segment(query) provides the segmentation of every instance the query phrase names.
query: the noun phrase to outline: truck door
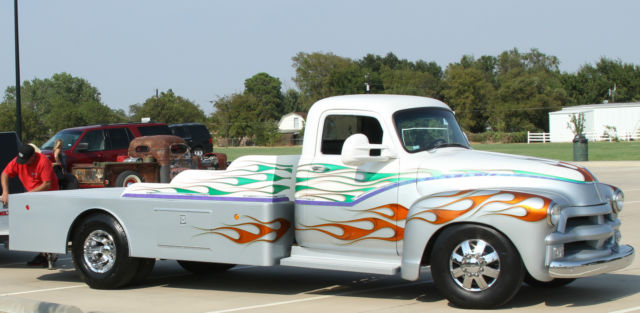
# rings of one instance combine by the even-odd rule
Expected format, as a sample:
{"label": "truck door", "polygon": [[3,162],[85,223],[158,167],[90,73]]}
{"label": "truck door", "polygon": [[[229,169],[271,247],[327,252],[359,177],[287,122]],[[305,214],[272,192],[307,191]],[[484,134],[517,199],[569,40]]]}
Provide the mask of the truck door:
{"label": "truck door", "polygon": [[[328,250],[342,250],[361,253],[396,254],[396,242],[402,239],[403,233],[397,226],[397,188],[399,161],[395,158],[385,161],[377,161],[367,162],[359,166],[348,166],[341,161],[341,151],[345,140],[352,134],[361,133],[367,136],[370,144],[391,145],[390,134],[385,132],[381,119],[372,112],[343,111],[327,113],[322,116],[315,151],[312,158],[303,155],[300,163],[296,188],[296,240],[301,246]],[[370,151],[370,156],[380,156],[381,150],[375,149]]]}

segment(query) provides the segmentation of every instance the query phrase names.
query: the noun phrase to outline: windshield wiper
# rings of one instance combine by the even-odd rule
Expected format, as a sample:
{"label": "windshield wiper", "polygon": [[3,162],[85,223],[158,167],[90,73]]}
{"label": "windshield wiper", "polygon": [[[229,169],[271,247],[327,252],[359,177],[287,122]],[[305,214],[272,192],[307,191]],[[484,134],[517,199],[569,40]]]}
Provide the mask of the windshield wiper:
{"label": "windshield wiper", "polygon": [[432,149],[435,149],[449,147],[459,147],[467,149],[471,149],[469,147],[458,143],[442,143],[433,147]]}

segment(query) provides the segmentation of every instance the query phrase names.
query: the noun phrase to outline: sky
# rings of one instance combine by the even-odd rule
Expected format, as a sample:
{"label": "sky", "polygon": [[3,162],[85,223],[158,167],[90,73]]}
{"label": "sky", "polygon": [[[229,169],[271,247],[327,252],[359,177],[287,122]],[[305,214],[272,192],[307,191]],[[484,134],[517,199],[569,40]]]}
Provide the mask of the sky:
{"label": "sky", "polygon": [[[212,101],[244,90],[244,80],[263,71],[281,80],[284,89],[295,88],[292,57],[301,52],[331,53],[356,60],[370,53],[383,56],[392,51],[400,59],[434,61],[444,69],[449,63],[458,62],[463,55],[496,55],[514,48],[524,53],[533,48],[559,58],[561,71],[575,72],[586,64],[594,64],[602,57],[640,65],[640,40],[638,20],[640,1],[548,0],[524,1],[509,0],[457,1],[405,0],[386,1],[370,0],[254,0],[221,1],[217,0],[56,0],[19,0],[19,37],[21,80],[44,79],[62,71],[85,79],[100,91],[103,103],[114,109],[128,110],[130,105],[141,103],[159,91],[171,89],[178,95],[193,101],[207,114],[214,112]],[[7,87],[15,85],[14,1],[4,0],[0,3],[0,86],[3,95]]]}

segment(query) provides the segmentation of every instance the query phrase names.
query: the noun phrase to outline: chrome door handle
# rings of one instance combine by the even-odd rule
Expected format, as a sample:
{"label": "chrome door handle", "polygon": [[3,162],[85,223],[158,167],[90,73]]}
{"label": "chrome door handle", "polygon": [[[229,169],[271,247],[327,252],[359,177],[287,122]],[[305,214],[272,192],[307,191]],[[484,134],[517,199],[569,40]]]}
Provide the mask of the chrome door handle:
{"label": "chrome door handle", "polygon": [[321,173],[325,172],[329,170],[327,167],[320,165],[315,165],[311,167],[312,171],[317,173]]}

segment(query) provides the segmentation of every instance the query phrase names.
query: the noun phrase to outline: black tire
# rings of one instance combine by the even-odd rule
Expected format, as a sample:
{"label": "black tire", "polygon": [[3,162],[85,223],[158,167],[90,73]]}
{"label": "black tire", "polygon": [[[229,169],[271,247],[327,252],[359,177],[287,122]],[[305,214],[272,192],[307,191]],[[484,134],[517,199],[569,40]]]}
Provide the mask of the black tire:
{"label": "black tire", "polygon": [[178,260],[177,262],[186,270],[195,274],[206,274],[220,272],[225,271],[235,266],[235,264],[217,263],[199,262]]}
{"label": "black tire", "polygon": [[155,265],[156,259],[152,258],[139,258],[139,267],[131,281],[131,284],[138,284],[142,282],[152,272]]}
{"label": "black tire", "polygon": [[79,185],[79,183],[77,179],[74,175],[70,174],[64,174],[64,180],[63,178],[62,183],[60,186],[61,189],[66,190],[78,189]]}
{"label": "black tire", "polygon": [[130,170],[126,170],[119,174],[116,179],[115,186],[118,187],[126,187],[134,183],[138,183],[143,181],[141,176],[138,172]]}
{"label": "black tire", "polygon": [[104,214],[96,214],[88,217],[82,221],[74,235],[72,249],[72,257],[74,265],[81,277],[91,288],[100,289],[113,289],[121,287],[130,283],[139,267],[140,259],[129,257],[128,242],[126,235],[122,227],[112,216]]}
{"label": "black tire", "polygon": [[525,270],[519,254],[511,242],[500,233],[493,229],[478,225],[466,224],[451,227],[443,231],[435,243],[431,258],[431,273],[439,292],[453,304],[463,308],[485,309],[502,305],[509,301],[518,291],[522,284]]}
{"label": "black tire", "polygon": [[552,280],[547,282],[539,281],[534,278],[527,272],[524,278],[524,282],[528,285],[532,287],[541,288],[557,288],[565,286],[576,280],[572,278],[556,278]]}

